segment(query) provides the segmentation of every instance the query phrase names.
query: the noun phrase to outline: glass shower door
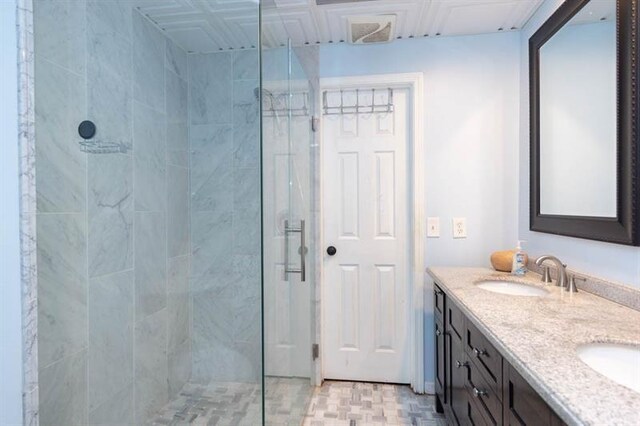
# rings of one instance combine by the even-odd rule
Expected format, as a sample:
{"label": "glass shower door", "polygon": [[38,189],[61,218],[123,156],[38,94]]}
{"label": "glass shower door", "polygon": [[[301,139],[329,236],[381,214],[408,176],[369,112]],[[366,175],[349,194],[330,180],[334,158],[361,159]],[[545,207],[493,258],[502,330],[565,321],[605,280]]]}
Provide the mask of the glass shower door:
{"label": "glass shower door", "polygon": [[312,391],[312,332],[314,321],[312,298],[314,288],[313,247],[311,236],[310,160],[312,107],[309,98],[311,94],[309,82],[290,44],[271,48],[263,42],[262,59],[262,136],[264,312],[264,368],[265,424],[300,424],[305,414]]}

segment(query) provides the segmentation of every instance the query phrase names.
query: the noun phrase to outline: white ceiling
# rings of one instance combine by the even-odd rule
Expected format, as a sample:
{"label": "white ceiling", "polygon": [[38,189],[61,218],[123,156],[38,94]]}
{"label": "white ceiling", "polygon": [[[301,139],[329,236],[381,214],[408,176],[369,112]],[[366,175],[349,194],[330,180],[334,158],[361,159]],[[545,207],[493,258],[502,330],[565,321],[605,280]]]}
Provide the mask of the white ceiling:
{"label": "white ceiling", "polygon": [[[318,6],[315,0],[269,0],[273,7],[263,6],[263,43],[270,47],[285,43],[290,36],[294,45],[325,43],[337,43],[347,39],[347,20],[348,16],[363,15],[395,14],[397,18],[396,37],[403,38],[444,36],[487,33],[520,29],[544,0],[382,0],[360,1]],[[136,6],[187,51],[202,52],[255,47],[257,43],[257,0],[135,0]]]}

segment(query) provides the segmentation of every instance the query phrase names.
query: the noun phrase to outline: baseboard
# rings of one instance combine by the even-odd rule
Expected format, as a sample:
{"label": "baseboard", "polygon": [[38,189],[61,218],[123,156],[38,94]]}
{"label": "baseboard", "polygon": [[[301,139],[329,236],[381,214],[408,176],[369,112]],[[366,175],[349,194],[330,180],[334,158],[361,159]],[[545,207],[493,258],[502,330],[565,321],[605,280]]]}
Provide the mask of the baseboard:
{"label": "baseboard", "polygon": [[435,382],[425,382],[424,388],[424,392],[431,395],[435,394]]}

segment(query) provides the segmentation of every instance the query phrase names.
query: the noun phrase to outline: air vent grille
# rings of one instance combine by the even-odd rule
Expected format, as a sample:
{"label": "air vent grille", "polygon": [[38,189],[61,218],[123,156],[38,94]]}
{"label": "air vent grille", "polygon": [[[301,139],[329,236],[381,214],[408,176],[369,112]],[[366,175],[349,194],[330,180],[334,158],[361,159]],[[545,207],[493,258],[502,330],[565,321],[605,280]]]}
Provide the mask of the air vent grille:
{"label": "air vent grille", "polygon": [[348,17],[349,33],[348,41],[353,44],[360,44],[383,43],[392,41],[394,36],[396,17],[395,15],[380,15],[376,16]]}

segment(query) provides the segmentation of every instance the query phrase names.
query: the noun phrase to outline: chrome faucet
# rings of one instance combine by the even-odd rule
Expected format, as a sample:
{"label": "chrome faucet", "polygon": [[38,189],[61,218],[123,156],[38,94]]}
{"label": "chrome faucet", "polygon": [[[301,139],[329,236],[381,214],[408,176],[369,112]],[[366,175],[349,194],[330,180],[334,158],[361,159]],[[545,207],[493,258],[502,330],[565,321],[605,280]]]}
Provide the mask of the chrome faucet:
{"label": "chrome faucet", "polygon": [[549,255],[544,255],[535,260],[536,265],[541,266],[544,261],[548,260],[554,263],[556,267],[558,276],[556,285],[567,289],[568,285],[567,284],[567,278],[566,265],[562,263],[559,259],[553,256]]}

